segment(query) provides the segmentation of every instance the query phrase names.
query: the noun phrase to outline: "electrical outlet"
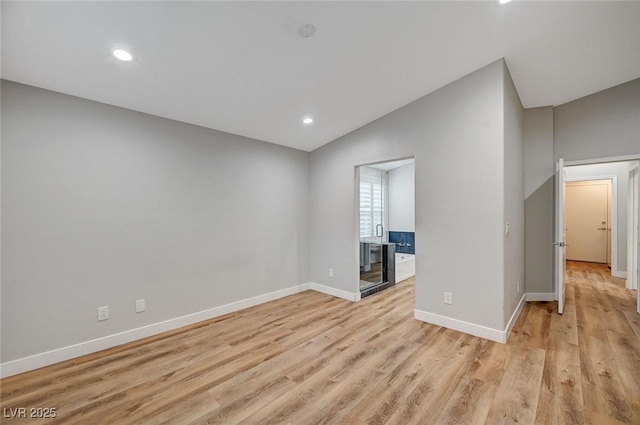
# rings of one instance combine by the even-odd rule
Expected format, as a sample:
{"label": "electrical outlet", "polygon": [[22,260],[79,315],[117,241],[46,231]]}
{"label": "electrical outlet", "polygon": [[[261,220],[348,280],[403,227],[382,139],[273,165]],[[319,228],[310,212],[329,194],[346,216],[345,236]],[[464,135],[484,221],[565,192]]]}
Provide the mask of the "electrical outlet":
{"label": "electrical outlet", "polygon": [[103,306],[97,308],[98,315],[97,320],[100,321],[108,320],[109,318],[109,307],[107,306]]}
{"label": "electrical outlet", "polygon": [[444,303],[447,304],[452,304],[452,293],[450,292],[444,292]]}
{"label": "electrical outlet", "polygon": [[329,273],[329,277],[333,278],[334,276],[334,270],[333,268],[329,268],[328,275]]}
{"label": "electrical outlet", "polygon": [[145,303],[145,299],[140,299],[135,301],[135,312],[137,313],[144,312],[146,308]]}

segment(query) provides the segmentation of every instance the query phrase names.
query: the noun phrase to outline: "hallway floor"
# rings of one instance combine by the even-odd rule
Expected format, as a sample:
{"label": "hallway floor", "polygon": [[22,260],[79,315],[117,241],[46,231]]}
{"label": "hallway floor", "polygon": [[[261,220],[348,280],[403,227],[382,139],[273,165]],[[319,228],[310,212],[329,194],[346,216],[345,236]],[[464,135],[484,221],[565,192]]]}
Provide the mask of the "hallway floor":
{"label": "hallway floor", "polygon": [[557,314],[557,302],[533,302],[528,304],[519,318],[509,342],[509,346],[543,350],[544,354],[537,405],[536,424],[640,424],[640,316],[636,311],[636,292],[625,288],[623,279],[612,277],[607,265],[569,261],[565,272],[566,294],[565,313],[561,316]]}

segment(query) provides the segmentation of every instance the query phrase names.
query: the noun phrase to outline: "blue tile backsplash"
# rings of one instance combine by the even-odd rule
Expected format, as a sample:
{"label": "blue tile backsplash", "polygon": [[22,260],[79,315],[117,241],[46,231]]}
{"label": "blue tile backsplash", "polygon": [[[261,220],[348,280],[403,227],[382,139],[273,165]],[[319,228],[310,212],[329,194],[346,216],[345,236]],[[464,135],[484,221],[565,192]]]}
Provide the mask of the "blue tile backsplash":
{"label": "blue tile backsplash", "polygon": [[389,243],[395,243],[396,247],[396,253],[415,254],[415,232],[405,232],[389,231]]}

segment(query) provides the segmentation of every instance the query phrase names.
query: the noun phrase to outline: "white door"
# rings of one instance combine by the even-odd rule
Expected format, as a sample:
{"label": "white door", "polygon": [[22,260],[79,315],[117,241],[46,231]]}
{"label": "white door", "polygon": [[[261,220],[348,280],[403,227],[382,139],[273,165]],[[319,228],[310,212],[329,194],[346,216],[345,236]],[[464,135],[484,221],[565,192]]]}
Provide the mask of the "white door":
{"label": "white door", "polygon": [[640,198],[640,171],[637,167],[630,184],[634,186],[634,200],[633,207],[634,211],[633,218],[633,229],[632,237],[635,253],[632,269],[635,274],[635,289],[637,289],[637,311],[640,315]]}
{"label": "white door", "polygon": [[565,298],[564,284],[565,262],[565,248],[566,244],[565,239],[564,210],[564,185],[565,175],[563,158],[560,158],[556,166],[556,203],[555,240],[554,244],[555,248],[555,273],[557,289],[558,305],[558,313],[563,315]]}
{"label": "white door", "polygon": [[608,228],[609,194],[610,180],[592,180],[586,181],[565,182],[565,215],[566,241],[568,246],[566,250],[566,259],[572,260],[607,264],[608,260],[609,235]]}

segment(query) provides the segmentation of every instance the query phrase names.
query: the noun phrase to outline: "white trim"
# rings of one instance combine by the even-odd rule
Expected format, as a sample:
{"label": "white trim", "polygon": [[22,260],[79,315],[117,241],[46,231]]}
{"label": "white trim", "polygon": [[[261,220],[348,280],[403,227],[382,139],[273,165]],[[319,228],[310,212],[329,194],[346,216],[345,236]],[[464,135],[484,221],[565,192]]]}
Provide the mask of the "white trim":
{"label": "white trim", "polygon": [[505,344],[507,341],[511,334],[512,329],[516,322],[526,301],[526,293],[523,294],[520,300],[509,321],[505,330]]}
{"label": "white trim", "polygon": [[595,176],[565,178],[565,184],[568,182],[597,180],[611,180],[611,223],[609,223],[611,230],[611,275],[615,277],[624,277],[620,274],[625,273],[626,278],[626,272],[621,272],[618,267],[618,181],[618,175],[593,175]]}
{"label": "white trim", "polygon": [[625,271],[618,271],[613,269],[613,266],[612,268],[611,275],[614,277],[626,279],[627,277],[627,272]]}
{"label": "white trim", "polygon": [[[638,239],[639,199],[640,161],[635,161],[629,164],[628,204],[627,219],[627,273],[626,288],[638,290]],[[640,301],[637,306],[640,308]]]}
{"label": "white trim", "polygon": [[72,345],[60,348],[0,364],[0,378],[3,378],[96,352],[186,326],[274,300],[308,290],[313,284],[305,283],[269,293],[234,302],[202,311],[133,329]]}
{"label": "white trim", "polygon": [[564,277],[566,266],[566,229],[564,221],[565,207],[565,183],[566,171],[564,168],[564,158],[559,158],[556,164],[555,180],[554,223],[554,252],[553,257],[555,258],[554,267],[555,297],[558,301],[557,310],[559,314],[563,314],[565,298],[565,286]]}
{"label": "white trim", "polygon": [[458,331],[497,342],[505,343],[504,331],[486,327],[472,323],[416,309],[414,311],[414,318],[421,321],[433,324]]}
{"label": "white trim", "polygon": [[331,287],[324,285],[318,284],[310,281],[309,285],[309,289],[343,299],[354,302],[360,301],[361,292],[354,293]]}
{"label": "white trim", "polygon": [[414,311],[414,318],[418,320],[458,331],[500,343],[506,343],[511,330],[517,319],[524,305],[525,299],[524,293],[518,305],[514,311],[505,330],[499,330],[464,321],[416,309]]}
{"label": "white trim", "polygon": [[595,164],[614,162],[622,162],[638,160],[640,159],[640,154],[633,154],[631,155],[625,155],[621,156],[600,158],[580,160],[566,161],[564,162],[564,166],[586,165]]}
{"label": "white trim", "polygon": [[535,301],[554,301],[556,298],[554,293],[550,293],[525,293],[526,299],[524,299],[528,302]]}
{"label": "white trim", "polygon": [[415,273],[407,273],[407,274],[400,276],[396,276],[395,281],[396,279],[396,283],[397,283],[415,276]]}
{"label": "white trim", "polygon": [[354,278],[353,287],[354,291],[359,291],[360,283],[360,241],[359,218],[360,211],[359,208],[360,203],[359,195],[360,167],[356,165],[354,169],[354,232],[353,238],[354,244],[354,250],[355,256],[353,265],[354,269]]}

